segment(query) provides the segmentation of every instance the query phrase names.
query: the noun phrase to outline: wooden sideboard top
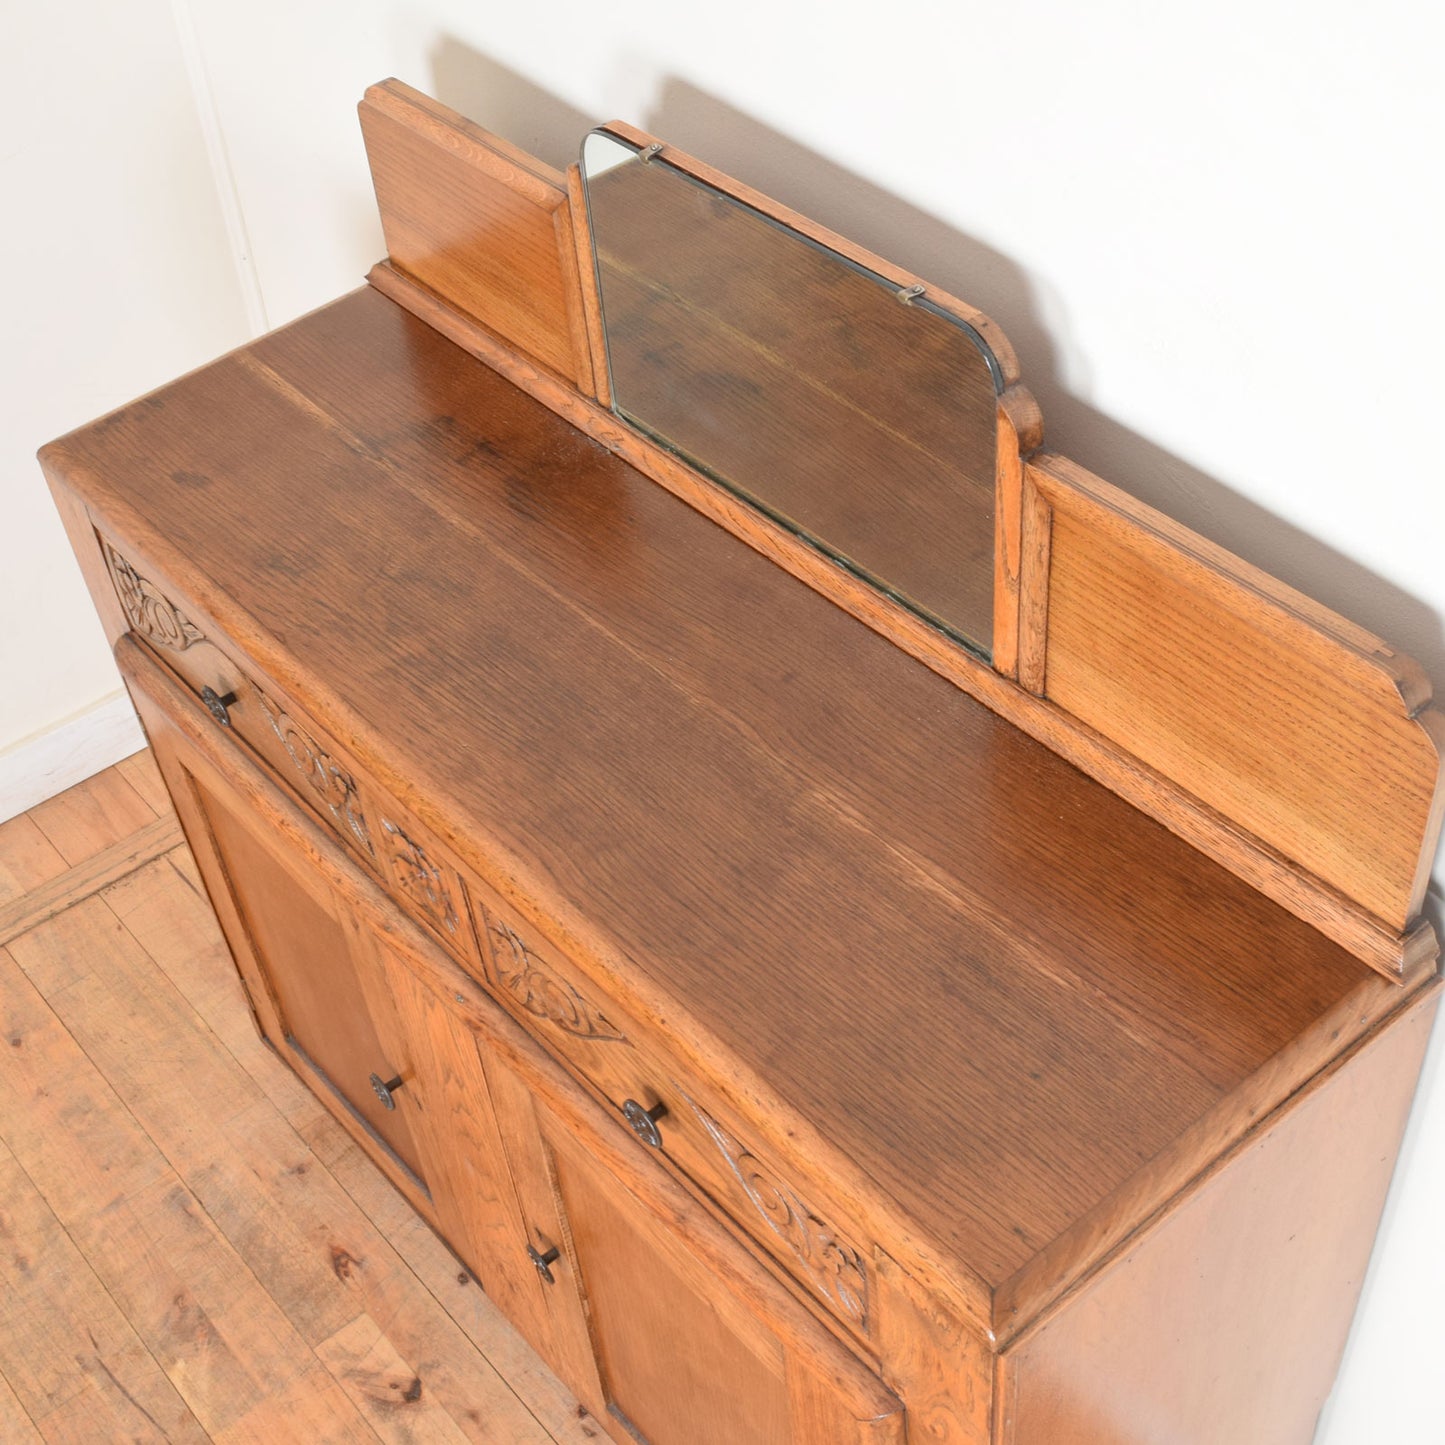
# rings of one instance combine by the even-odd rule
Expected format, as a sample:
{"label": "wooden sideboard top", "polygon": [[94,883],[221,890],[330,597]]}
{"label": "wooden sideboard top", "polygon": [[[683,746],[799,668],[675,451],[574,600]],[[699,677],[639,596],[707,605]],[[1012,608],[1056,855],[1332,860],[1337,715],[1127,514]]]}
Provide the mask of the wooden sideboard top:
{"label": "wooden sideboard top", "polygon": [[135,546],[257,655],[460,851],[488,859],[545,910],[585,924],[598,950],[674,1005],[668,1023],[709,1034],[862,1170],[936,1248],[998,1293],[1161,1161],[1223,1146],[1427,977],[1419,968],[1401,989],[674,497],[376,291],[359,291],[47,448],[46,466],[78,491],[120,543]]}

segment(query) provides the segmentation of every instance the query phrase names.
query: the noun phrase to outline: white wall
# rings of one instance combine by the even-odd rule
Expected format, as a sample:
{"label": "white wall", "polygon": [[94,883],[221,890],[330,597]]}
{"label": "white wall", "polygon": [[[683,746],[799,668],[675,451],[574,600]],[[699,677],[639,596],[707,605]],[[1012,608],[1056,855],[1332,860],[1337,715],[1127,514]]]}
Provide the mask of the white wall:
{"label": "white wall", "polygon": [[0,820],[141,745],[142,740],[34,458],[36,446],[246,339],[241,296],[168,0],[73,0],[63,6],[0,5],[0,52],[8,61],[0,99],[0,193],[5,199],[0,245],[5,292],[0,308],[0,674]]}
{"label": "white wall", "polygon": [[[1221,0],[1210,6],[898,0],[886,7],[737,0],[729,7],[481,6],[466,0],[175,1],[180,35],[191,37],[205,73],[198,111],[186,116],[179,58],[152,2],[143,8],[167,121],[158,125],[114,59],[135,47],[41,21],[33,102],[62,125],[46,156],[21,150],[53,236],[34,238],[43,287],[23,302],[51,388],[31,387],[6,485],[34,442],[236,340],[243,323],[217,208],[203,200],[197,121],[214,107],[254,268],[253,310],[277,324],[355,284],[381,249],[353,107],[366,83],[394,73],[558,164],[569,160],[588,121],[616,116],[639,123],[971,300],[1005,326],[1044,409],[1050,444],[1414,653],[1445,689],[1439,471],[1428,447],[1445,313],[1437,252],[1445,91],[1435,77],[1441,22],[1419,1]],[[1357,1328],[1320,1439],[1328,1445],[1438,1440],[1434,1381],[1445,1251],[1431,1214],[1445,1191],[1445,1088],[1437,1055],[1425,1084]],[[0,735],[77,706],[104,670],[39,495],[24,488],[18,526],[48,560],[16,583],[29,611],[40,587],[65,627],[5,665],[39,701],[17,718],[0,711]],[[78,247],[70,230],[97,212],[113,245]],[[70,245],[87,280],[78,293],[49,249]],[[108,6],[90,0],[87,19],[103,25]]]}

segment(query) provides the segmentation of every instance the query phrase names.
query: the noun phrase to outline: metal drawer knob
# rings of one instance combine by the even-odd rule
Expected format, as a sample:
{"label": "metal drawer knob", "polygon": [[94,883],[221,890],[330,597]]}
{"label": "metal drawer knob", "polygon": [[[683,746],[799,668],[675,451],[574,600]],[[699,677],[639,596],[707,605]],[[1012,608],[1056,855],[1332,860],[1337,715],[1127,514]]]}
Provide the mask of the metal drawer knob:
{"label": "metal drawer knob", "polygon": [[657,1126],[658,1121],[667,1114],[666,1104],[659,1103],[647,1110],[636,1101],[629,1098],[621,1105],[621,1112],[637,1137],[650,1148],[661,1149],[663,1141]]}
{"label": "metal drawer knob", "polygon": [[530,1242],[527,1247],[527,1253],[539,1275],[546,1283],[551,1284],[556,1283],[550,1267],[560,1256],[560,1250],[556,1247],[549,1248],[545,1253],[540,1253]]}
{"label": "metal drawer knob", "polygon": [[404,1080],[400,1075],[386,1081],[382,1080],[378,1074],[373,1073],[368,1077],[371,1087],[384,1108],[390,1111],[396,1108],[393,1094],[402,1087]]}
{"label": "metal drawer knob", "polygon": [[237,702],[237,694],[232,690],[223,695],[218,693],[208,685],[202,688],[200,695],[201,699],[219,726],[230,728],[231,724],[229,708]]}

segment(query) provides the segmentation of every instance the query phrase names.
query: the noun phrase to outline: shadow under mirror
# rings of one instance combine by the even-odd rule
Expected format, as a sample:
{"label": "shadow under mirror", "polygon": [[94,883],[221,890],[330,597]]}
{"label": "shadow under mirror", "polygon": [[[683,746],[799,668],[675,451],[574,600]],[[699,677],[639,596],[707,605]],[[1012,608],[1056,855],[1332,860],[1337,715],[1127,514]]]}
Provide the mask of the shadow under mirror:
{"label": "shadow under mirror", "polygon": [[985,343],[965,321],[629,142],[596,130],[583,143],[583,165],[614,407],[619,415],[855,573],[986,656],[992,645],[994,519],[999,369]]}

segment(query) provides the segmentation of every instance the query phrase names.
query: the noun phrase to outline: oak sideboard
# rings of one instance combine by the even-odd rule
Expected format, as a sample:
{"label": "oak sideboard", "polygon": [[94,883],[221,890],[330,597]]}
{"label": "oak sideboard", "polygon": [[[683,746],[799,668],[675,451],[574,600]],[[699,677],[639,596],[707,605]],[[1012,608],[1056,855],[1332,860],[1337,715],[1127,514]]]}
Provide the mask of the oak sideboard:
{"label": "oak sideboard", "polygon": [[1376,639],[1055,454],[999,329],[966,305],[627,125],[602,127],[564,176],[393,80],[370,89],[360,109],[389,251],[363,288],[42,449],[42,461],[235,961],[258,1031],[338,1118],[613,1438],[650,1444],[1262,1445],[1309,1441],[1344,1346],[1437,1003],[1437,942],[1420,909],[1441,826],[1440,721],[1419,668]]}

